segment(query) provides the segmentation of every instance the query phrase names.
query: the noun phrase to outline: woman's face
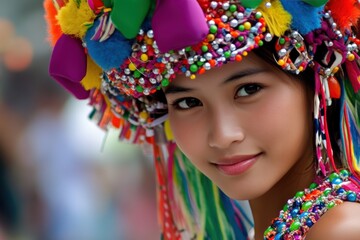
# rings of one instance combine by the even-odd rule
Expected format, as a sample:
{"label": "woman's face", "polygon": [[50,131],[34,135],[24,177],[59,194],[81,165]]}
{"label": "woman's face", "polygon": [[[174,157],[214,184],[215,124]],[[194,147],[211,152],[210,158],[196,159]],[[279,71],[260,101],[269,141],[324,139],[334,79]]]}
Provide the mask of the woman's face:
{"label": "woman's face", "polygon": [[166,97],[169,107],[169,120],[176,141],[179,147],[198,169],[211,179],[216,185],[229,196],[236,199],[252,199],[260,196],[266,192],[280,180],[296,162],[303,160],[310,155],[312,143],[311,134],[311,105],[306,93],[305,86],[267,63],[254,54],[250,54],[240,63],[234,62],[211,70],[193,80],[182,76],[177,77],[165,91]]}

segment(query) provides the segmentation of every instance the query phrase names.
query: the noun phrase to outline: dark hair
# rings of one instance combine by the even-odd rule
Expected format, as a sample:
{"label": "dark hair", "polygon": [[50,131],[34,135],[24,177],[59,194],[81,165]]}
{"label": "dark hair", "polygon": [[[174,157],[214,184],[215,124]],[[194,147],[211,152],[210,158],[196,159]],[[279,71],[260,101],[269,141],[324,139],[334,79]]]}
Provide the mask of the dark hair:
{"label": "dark hair", "polygon": [[[333,155],[337,165],[341,166],[341,152],[340,148],[338,144],[338,139],[340,139],[340,100],[333,98],[331,106],[327,107],[327,119],[326,119],[328,127],[331,144],[333,151]],[[282,71],[284,71],[275,61],[274,54],[276,53],[275,48],[275,43],[279,39],[275,38],[271,41],[266,43],[260,48],[254,49],[253,51],[257,56],[274,65],[274,66]],[[314,79],[315,73],[311,67],[307,67],[304,71],[297,75],[285,71],[290,77],[296,80],[297,79],[305,84],[307,90],[313,95],[315,91],[315,83]],[[296,53],[290,56],[292,59],[296,57]],[[321,55],[325,53],[324,52],[319,52],[321,53],[317,56]],[[343,77],[338,76],[340,80]]]}

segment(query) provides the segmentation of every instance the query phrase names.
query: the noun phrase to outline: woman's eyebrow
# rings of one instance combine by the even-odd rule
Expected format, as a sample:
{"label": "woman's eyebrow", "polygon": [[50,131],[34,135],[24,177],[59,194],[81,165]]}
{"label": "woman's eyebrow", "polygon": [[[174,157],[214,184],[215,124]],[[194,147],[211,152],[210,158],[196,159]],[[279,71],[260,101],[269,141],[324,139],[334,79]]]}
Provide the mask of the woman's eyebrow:
{"label": "woman's eyebrow", "polygon": [[[224,80],[221,84],[225,84],[231,82],[235,80],[239,80],[241,78],[251,75],[252,75],[267,71],[264,69],[258,68],[254,68],[252,69],[248,69],[240,71],[232,75]],[[176,84],[171,84],[163,90],[165,94],[171,94],[187,92],[191,91],[194,89],[178,86],[174,85]]]}
{"label": "woman's eyebrow", "polygon": [[192,89],[179,86],[177,86],[173,84],[170,85],[164,89],[164,93],[167,94],[171,94],[184,92],[188,92],[192,90]]}
{"label": "woman's eyebrow", "polygon": [[226,84],[233,81],[247,76],[256,74],[268,71],[266,69],[258,68],[251,68],[253,69],[248,69],[237,72],[224,80],[221,84]]}

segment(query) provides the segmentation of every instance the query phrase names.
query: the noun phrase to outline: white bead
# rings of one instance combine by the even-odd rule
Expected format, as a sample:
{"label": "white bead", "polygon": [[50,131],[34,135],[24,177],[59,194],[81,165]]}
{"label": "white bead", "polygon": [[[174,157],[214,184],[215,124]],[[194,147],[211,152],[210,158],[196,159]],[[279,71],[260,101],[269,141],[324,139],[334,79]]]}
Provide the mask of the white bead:
{"label": "white bead", "polygon": [[228,17],[226,15],[222,15],[221,17],[221,21],[225,23],[228,21]]}
{"label": "white bead", "polygon": [[205,62],[204,67],[206,70],[210,70],[211,68],[211,67],[210,63],[206,63]]}
{"label": "white bead", "polygon": [[273,38],[272,34],[268,33],[265,35],[265,41],[270,42]]}
{"label": "white bead", "polygon": [[229,42],[230,40],[231,42],[232,38],[231,34],[226,34],[225,37],[225,41]]}
{"label": "white bead", "polygon": [[189,64],[193,64],[194,62],[194,60],[191,56],[189,59],[188,57],[188,62]]}
{"label": "white bead", "polygon": [[210,5],[213,9],[216,9],[218,5],[219,4],[215,1],[212,1]]}
{"label": "white bead", "polygon": [[144,78],[141,78],[137,81],[142,85],[146,82],[145,81]]}
{"label": "white bead", "polygon": [[153,38],[154,36],[153,30],[149,30],[147,33],[147,35],[149,38]]}
{"label": "white bead", "polygon": [[210,20],[208,23],[209,26],[215,25],[215,21],[214,20]]}
{"label": "white bead", "polygon": [[143,90],[144,95],[149,95],[150,94],[150,90],[146,88],[146,89]]}
{"label": "white bead", "polygon": [[278,54],[279,54],[280,58],[281,57],[285,56],[287,52],[286,49],[281,49]]}
{"label": "white bead", "polygon": [[240,12],[241,13],[237,13],[236,16],[236,17],[238,20],[242,20],[244,18],[244,14]]}
{"label": "white bead", "polygon": [[206,53],[205,56],[206,60],[211,60],[213,56],[212,55],[211,53]]}
{"label": "white bead", "polygon": [[238,26],[238,21],[235,19],[234,19],[230,21],[230,26],[234,28]]}

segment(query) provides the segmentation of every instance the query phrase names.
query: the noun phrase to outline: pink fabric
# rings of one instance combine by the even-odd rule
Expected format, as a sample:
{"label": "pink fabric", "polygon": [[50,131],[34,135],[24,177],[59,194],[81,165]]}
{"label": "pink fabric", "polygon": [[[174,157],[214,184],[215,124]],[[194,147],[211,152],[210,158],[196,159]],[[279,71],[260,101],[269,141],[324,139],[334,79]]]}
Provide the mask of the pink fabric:
{"label": "pink fabric", "polygon": [[177,50],[194,45],[202,41],[207,36],[209,29],[203,12],[197,0],[158,0],[157,6],[152,19],[152,25],[154,33],[154,37],[161,52],[165,53],[171,50]]}

